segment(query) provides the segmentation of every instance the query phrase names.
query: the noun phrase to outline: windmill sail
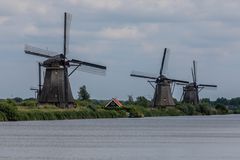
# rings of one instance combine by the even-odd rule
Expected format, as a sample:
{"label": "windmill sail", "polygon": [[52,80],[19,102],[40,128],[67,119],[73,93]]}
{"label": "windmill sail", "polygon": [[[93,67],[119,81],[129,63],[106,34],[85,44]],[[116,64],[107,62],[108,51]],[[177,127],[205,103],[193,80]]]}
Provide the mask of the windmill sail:
{"label": "windmill sail", "polygon": [[105,75],[106,74],[106,70],[104,69],[97,68],[86,65],[83,65],[79,66],[79,68],[77,70],[88,73],[90,73],[98,75]]}
{"label": "windmill sail", "polygon": [[69,62],[76,63],[82,65],[83,65],[96,68],[106,70],[106,66],[101,65],[93,63],[82,61],[74,59],[73,59]]}
{"label": "windmill sail", "polygon": [[59,53],[52,51],[46,50],[31,46],[32,45],[25,45],[24,50],[25,53],[28,54],[42,57],[49,58],[53,57],[54,56],[59,54]]}
{"label": "windmill sail", "polygon": [[197,78],[196,65],[196,61],[194,59],[193,64],[193,70],[194,76],[193,74],[194,78],[194,82],[196,83],[197,82]]}
{"label": "windmill sail", "polygon": [[151,74],[137,71],[131,71],[133,72],[129,75],[133,77],[144,78],[156,80],[158,76]]}
{"label": "windmill sail", "polygon": [[167,51],[167,47],[166,49],[165,47],[164,52],[161,65],[160,71],[160,75],[162,75],[165,61]]}
{"label": "windmill sail", "polygon": [[[63,47],[64,63],[66,59],[66,55],[68,54],[69,50],[69,36],[71,20],[71,16],[70,14],[65,12],[64,15],[64,42]],[[66,63],[63,64],[64,70],[64,95],[63,93],[64,97],[64,102],[67,107],[68,103],[68,100],[69,96],[68,98],[69,91],[68,86],[69,88],[68,75],[68,71],[66,65]]]}
{"label": "windmill sail", "polygon": [[181,80],[174,79],[170,79],[166,78],[166,80],[171,80],[169,81],[175,82],[187,84],[190,82]]}
{"label": "windmill sail", "polygon": [[73,16],[69,13],[65,12],[64,15],[64,54],[65,58],[66,56],[69,52],[69,48],[70,34],[70,28],[72,17]]}
{"label": "windmill sail", "polygon": [[205,84],[200,84],[197,86],[204,87],[217,87],[217,85],[213,85]]}
{"label": "windmill sail", "polygon": [[77,70],[89,73],[91,73],[99,75],[105,75],[106,71],[106,66],[101,65],[93,63],[82,61],[74,59],[73,59],[69,62],[74,63],[70,65],[72,66],[76,66],[78,68],[76,68]]}

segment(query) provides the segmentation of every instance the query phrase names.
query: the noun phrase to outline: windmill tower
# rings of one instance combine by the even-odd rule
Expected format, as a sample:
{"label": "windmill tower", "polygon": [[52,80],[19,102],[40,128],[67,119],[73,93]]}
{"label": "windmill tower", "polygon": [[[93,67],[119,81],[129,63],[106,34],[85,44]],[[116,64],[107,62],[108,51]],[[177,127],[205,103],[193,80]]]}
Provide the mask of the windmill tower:
{"label": "windmill tower", "polygon": [[[106,66],[104,66],[75,59],[68,60],[67,56],[69,52],[69,34],[71,19],[71,14],[64,12],[64,38],[63,53],[53,52],[54,51],[45,50],[28,45],[26,45],[24,50],[26,54],[48,58],[43,63],[39,63],[39,78],[38,101],[39,104],[54,104],[61,107],[70,107],[74,104],[74,100],[71,89],[69,81],[69,76],[73,74],[77,69],[82,71],[99,74],[104,74],[106,70]],[[41,77],[41,69],[43,67],[46,69],[45,72],[44,82],[42,86]],[[70,74],[68,72],[68,67],[75,67]]]}
{"label": "windmill tower", "polygon": [[216,88],[217,86],[217,85],[201,84],[197,84],[197,78],[196,67],[196,63],[197,62],[193,61],[193,68],[191,68],[193,81],[194,82],[190,83],[183,87],[183,102],[188,103],[194,104],[198,104],[199,102],[199,93],[203,88],[207,87],[211,87]]}
{"label": "windmill tower", "polygon": [[[165,60],[167,52],[167,48],[165,48],[164,52],[160,69],[160,73],[159,76],[150,76],[146,74],[141,73],[133,72],[130,76],[149,79],[148,81],[155,90],[155,91],[153,99],[153,106],[154,108],[159,107],[170,106],[174,106],[175,104],[172,96],[171,89],[171,83],[173,83],[177,82],[185,84],[189,82],[175,79],[170,79],[163,75],[163,72]],[[154,82],[155,84],[155,85],[153,84]]]}

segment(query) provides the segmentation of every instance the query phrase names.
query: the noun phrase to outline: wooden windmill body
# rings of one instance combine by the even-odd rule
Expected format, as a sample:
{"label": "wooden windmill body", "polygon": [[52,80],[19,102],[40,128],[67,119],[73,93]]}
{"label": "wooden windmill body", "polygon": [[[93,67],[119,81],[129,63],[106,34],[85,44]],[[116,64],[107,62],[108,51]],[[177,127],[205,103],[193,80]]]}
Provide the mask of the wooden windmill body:
{"label": "wooden windmill body", "polygon": [[208,87],[216,88],[217,86],[217,85],[201,84],[197,84],[197,76],[196,67],[196,63],[197,62],[193,61],[193,68],[191,69],[192,73],[193,82],[188,84],[187,85],[183,87],[183,102],[185,103],[198,104],[200,102],[199,99],[199,93],[203,88]]}
{"label": "wooden windmill body", "polygon": [[169,106],[174,106],[175,104],[175,103],[172,96],[171,89],[171,81],[169,80],[164,79],[166,78],[162,78],[163,80],[159,82],[156,83],[155,91],[153,99],[153,105],[154,107]]}
{"label": "wooden windmill body", "polygon": [[[43,62],[42,66],[46,68],[45,72],[44,83],[42,89],[41,87],[41,92],[39,92],[38,96],[38,100],[40,104],[48,102],[46,103],[49,103],[58,105],[62,106],[60,105],[65,102],[65,86],[64,81],[65,83],[64,76],[65,72],[68,72],[63,70],[67,69],[68,68],[64,68],[62,62],[60,58],[56,58],[56,57],[52,59],[49,59]],[[69,105],[74,104],[74,100],[71,89],[69,81],[69,78],[67,78],[67,89],[68,103]]]}
{"label": "wooden windmill body", "polygon": [[190,84],[184,87],[183,88],[184,95],[183,96],[183,102],[188,103],[197,104],[199,103],[198,88],[196,85],[197,84],[191,83]]}
{"label": "wooden windmill body", "polygon": [[[141,78],[151,79],[148,81],[155,90],[154,96],[152,102],[153,102],[152,105],[153,108],[163,107],[170,106],[174,106],[175,104],[175,103],[172,96],[171,87],[171,83],[177,82],[186,84],[187,83],[189,82],[185,81],[173,79],[170,79],[163,75],[163,70],[166,56],[167,52],[167,48],[165,48],[162,60],[160,71],[160,75],[158,76],[149,76],[145,74],[137,73],[133,72],[130,76]],[[154,82],[155,84],[155,85],[153,84]]]}
{"label": "wooden windmill body", "polygon": [[[28,54],[42,57],[47,58],[43,63],[39,63],[39,78],[38,101],[39,104],[54,104],[61,107],[70,107],[74,104],[74,100],[70,86],[69,77],[74,71],[78,69],[82,71],[89,72],[97,74],[104,74],[107,66],[104,66],[75,59],[68,60],[66,56],[68,55],[69,30],[71,19],[71,15],[68,13],[64,13],[64,42],[63,53],[64,54],[41,49],[27,45],[25,45],[25,53]],[[43,66],[45,69],[45,74],[43,86],[41,80],[41,69]],[[75,67],[70,74],[68,72],[68,67]]]}

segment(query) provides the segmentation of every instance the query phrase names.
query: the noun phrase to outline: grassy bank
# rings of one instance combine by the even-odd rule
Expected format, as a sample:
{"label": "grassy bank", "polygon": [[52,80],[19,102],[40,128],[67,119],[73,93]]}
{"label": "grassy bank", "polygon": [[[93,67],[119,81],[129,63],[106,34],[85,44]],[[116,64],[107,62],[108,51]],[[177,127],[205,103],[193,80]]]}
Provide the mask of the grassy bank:
{"label": "grassy bank", "polygon": [[122,112],[110,111],[102,110],[98,110],[94,111],[86,109],[82,110],[70,109],[72,110],[49,110],[38,109],[34,110],[20,110],[17,112],[17,116],[16,120],[55,120],[74,119],[87,119],[106,118],[118,118],[127,117],[126,113]]}
{"label": "grassy bank", "polygon": [[106,109],[98,108],[94,108],[90,106],[84,107],[80,106],[72,109],[61,109],[54,106],[49,105],[37,107],[36,105],[31,102],[30,106],[29,103],[22,104],[18,104],[11,102],[6,101],[2,101],[1,103],[0,101],[0,121],[10,121],[41,120],[54,120],[75,119],[86,119],[107,118],[119,118],[128,117],[126,111],[104,110]]}
{"label": "grassy bank", "polygon": [[179,104],[174,107],[168,107],[160,109],[153,109],[134,105],[128,106],[128,110],[130,114],[130,117],[148,117],[167,116],[177,116],[196,115],[217,115],[230,114],[234,113],[233,111],[226,109],[226,107],[221,105],[217,105],[215,106],[207,104],[192,105],[190,104]]}
{"label": "grassy bank", "polygon": [[107,110],[103,107],[105,102],[102,104],[98,102],[98,103],[91,101],[77,101],[77,107],[70,109],[61,109],[54,106],[49,105],[41,106],[40,107],[36,105],[36,101],[32,100],[25,101],[17,103],[17,102],[10,100],[2,100],[0,103],[0,121],[10,121],[33,120],[53,120],[76,119],[85,119],[108,118],[112,118],[135,117],[145,117],[168,116],[173,116],[196,115],[209,115],[224,114],[239,113],[235,111],[228,110],[225,106],[221,105],[200,104],[195,106],[190,104],[179,104],[175,107],[168,107],[160,109],[152,109],[148,107],[144,107],[140,105],[132,104],[127,104],[124,109]]}

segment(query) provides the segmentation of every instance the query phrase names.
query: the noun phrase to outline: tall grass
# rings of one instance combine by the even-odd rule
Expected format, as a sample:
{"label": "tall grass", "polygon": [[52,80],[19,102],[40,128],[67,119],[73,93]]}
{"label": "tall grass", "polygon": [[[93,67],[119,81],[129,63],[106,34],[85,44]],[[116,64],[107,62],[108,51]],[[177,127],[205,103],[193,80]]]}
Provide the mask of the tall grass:
{"label": "tall grass", "polygon": [[2,112],[0,112],[0,121],[7,121],[7,119],[6,115]]}
{"label": "tall grass", "polygon": [[8,121],[13,121],[17,120],[17,107],[14,105],[10,103],[6,102],[0,102],[0,107],[1,117],[4,117],[1,119],[10,120]]}
{"label": "tall grass", "polygon": [[106,118],[118,118],[127,117],[126,112],[121,112],[102,110],[104,109],[100,110],[93,111],[88,109],[78,110],[71,109],[53,110],[45,110],[41,109],[37,110],[36,109],[34,110],[24,110],[18,111],[18,120],[55,120],[74,119],[87,119]]}

